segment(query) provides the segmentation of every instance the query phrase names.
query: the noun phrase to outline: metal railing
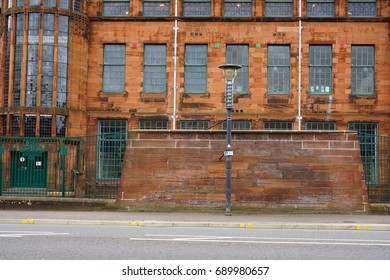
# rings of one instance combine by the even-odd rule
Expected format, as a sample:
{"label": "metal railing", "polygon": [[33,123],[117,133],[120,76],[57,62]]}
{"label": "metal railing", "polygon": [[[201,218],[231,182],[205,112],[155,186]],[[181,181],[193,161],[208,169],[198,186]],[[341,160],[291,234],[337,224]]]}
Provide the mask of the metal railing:
{"label": "metal railing", "polygon": [[56,197],[99,198],[117,198],[117,193],[126,144],[127,132],[95,135],[91,136],[56,138],[24,137],[0,137],[0,196]]}

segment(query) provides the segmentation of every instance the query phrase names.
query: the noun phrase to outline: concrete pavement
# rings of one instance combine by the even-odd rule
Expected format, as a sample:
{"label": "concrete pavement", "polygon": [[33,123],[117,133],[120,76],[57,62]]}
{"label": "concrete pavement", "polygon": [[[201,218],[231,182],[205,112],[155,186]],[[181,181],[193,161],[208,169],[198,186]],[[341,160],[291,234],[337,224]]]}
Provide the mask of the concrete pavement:
{"label": "concrete pavement", "polygon": [[183,213],[161,212],[131,212],[109,211],[42,211],[20,210],[0,210],[0,224],[52,224],[75,225],[86,225],[152,227],[223,227],[275,229],[301,229],[344,230],[371,230],[390,231],[390,215],[356,214],[346,215],[348,214],[256,214],[252,215],[234,214],[231,216],[226,216],[221,213]]}

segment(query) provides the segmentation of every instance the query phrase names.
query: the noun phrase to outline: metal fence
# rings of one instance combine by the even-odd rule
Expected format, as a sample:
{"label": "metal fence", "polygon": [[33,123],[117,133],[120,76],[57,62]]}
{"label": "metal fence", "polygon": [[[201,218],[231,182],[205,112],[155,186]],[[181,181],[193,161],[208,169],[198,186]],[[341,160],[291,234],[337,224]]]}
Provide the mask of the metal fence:
{"label": "metal fence", "polygon": [[117,193],[126,144],[127,132],[108,134],[80,137],[52,138],[26,137],[0,137],[0,196],[57,197],[102,198],[117,198]]}
{"label": "metal fence", "polygon": [[359,137],[361,153],[363,163],[365,179],[368,192],[368,198],[370,203],[390,203],[390,182],[389,178],[390,168],[390,136],[380,136],[376,134],[363,133],[359,133]]}

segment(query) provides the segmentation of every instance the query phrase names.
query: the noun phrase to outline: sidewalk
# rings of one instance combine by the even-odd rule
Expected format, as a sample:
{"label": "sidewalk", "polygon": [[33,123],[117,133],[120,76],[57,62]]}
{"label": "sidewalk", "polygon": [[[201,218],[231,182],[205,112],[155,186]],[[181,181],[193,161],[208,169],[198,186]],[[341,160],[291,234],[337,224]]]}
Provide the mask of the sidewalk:
{"label": "sidewalk", "polygon": [[242,228],[285,229],[312,229],[341,230],[373,230],[390,231],[390,215],[381,215],[359,214],[354,215],[336,214],[258,214],[252,215],[234,214],[231,216],[227,216],[217,213],[167,213],[103,211],[39,211],[17,210],[0,210],[0,224],[48,224],[81,225],[124,226],[163,227],[219,227]]}

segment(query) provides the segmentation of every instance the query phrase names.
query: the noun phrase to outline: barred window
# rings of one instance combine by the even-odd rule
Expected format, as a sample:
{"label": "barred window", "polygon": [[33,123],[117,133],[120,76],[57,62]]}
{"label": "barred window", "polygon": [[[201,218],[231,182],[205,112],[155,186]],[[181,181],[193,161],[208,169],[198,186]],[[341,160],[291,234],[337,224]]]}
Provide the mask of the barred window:
{"label": "barred window", "polygon": [[207,74],[208,52],[207,45],[185,45],[185,60],[184,83],[184,89],[185,93],[207,93]]}
{"label": "barred window", "polygon": [[289,17],[293,16],[293,0],[265,0],[265,16],[270,17]]}
{"label": "barred window", "polygon": [[166,93],[166,45],[144,45],[144,67],[143,90],[144,93]]}
{"label": "barred window", "polygon": [[275,45],[268,46],[267,67],[267,92],[271,94],[286,94],[290,93],[290,46]]}
{"label": "barred window", "polygon": [[248,17],[252,16],[252,0],[224,0],[224,16],[231,17]]}
{"label": "barred window", "polygon": [[264,121],[263,124],[263,129],[266,130],[293,130],[293,122],[289,121]]}
{"label": "barred window", "polygon": [[126,62],[125,44],[104,44],[104,54],[103,77],[103,92],[124,92],[125,88],[125,60]]}
{"label": "barred window", "polygon": [[105,120],[98,120],[98,155],[97,174],[97,178],[101,180],[116,180],[120,178],[122,166],[127,139],[127,120],[122,120],[109,119]]}
{"label": "barred window", "polygon": [[309,55],[310,64],[309,69],[309,94],[332,94],[332,46],[310,46]]}
{"label": "barred window", "polygon": [[26,100],[26,107],[35,107],[36,105],[37,96],[38,64],[38,51],[40,19],[40,13],[29,13],[28,26],[29,30],[28,31],[28,46],[27,63]]}
{"label": "barred window", "polygon": [[22,62],[23,54],[23,47],[24,25],[24,14],[17,14],[16,19],[16,27],[15,46],[14,56],[15,54],[14,62],[14,66],[13,89],[13,106],[17,107],[21,106],[20,100],[21,94],[21,88],[23,61]]}
{"label": "barred window", "polygon": [[210,121],[202,120],[182,120],[184,121],[180,121],[180,129],[185,130],[205,130],[209,129],[210,125]]}
{"label": "barred window", "polygon": [[66,107],[67,101],[67,86],[68,74],[67,70],[68,62],[68,44],[69,34],[68,36],[69,28],[69,16],[59,16],[58,45],[58,60],[57,67],[58,65],[57,78],[57,107]]}
{"label": "barred window", "polygon": [[20,136],[21,119],[20,115],[12,115],[11,120],[11,135],[14,136]]}
{"label": "barred window", "polygon": [[52,116],[50,115],[40,115],[40,124],[39,133],[40,137],[51,137],[52,125]]}
{"label": "barred window", "polygon": [[183,16],[196,16],[194,17],[203,16],[210,16],[211,14],[211,0],[183,0]]}
{"label": "barred window", "polygon": [[307,121],[305,124],[305,130],[336,130],[336,122],[326,121],[323,122],[319,121]]}
{"label": "barred window", "polygon": [[156,130],[163,129],[163,130],[168,129],[168,120],[148,119],[142,119],[140,120],[139,121],[139,128],[142,129],[152,129]]}
{"label": "barred window", "polygon": [[103,16],[128,16],[130,12],[130,0],[103,0]]}
{"label": "barred window", "polygon": [[349,0],[348,3],[348,16],[353,17],[375,17],[376,15],[376,0]]}
{"label": "barred window", "polygon": [[62,115],[57,115],[56,118],[56,137],[65,137],[66,135],[66,123],[67,117]]}
{"label": "barred window", "polygon": [[351,84],[352,82],[351,89],[352,94],[374,94],[374,46],[352,46],[352,55]]}
{"label": "barred window", "polygon": [[234,88],[233,93],[248,94],[249,92],[248,86],[249,80],[249,49],[248,45],[226,45],[226,64],[234,64],[241,65],[242,68],[237,70],[237,75],[234,81]]}
{"label": "barred window", "polygon": [[35,137],[36,125],[36,115],[25,115],[24,134],[25,137]]}
{"label": "barred window", "polygon": [[170,14],[170,0],[143,0],[143,15],[146,16],[169,16]]}
{"label": "barred window", "polygon": [[334,15],[334,0],[307,0],[306,3],[306,12],[307,16],[312,17],[333,17]]}
{"label": "barred window", "polygon": [[[251,121],[241,120],[233,120],[232,123],[232,130],[250,130],[252,129],[252,125]],[[222,123],[222,130],[227,130],[227,122],[225,121],[223,122]]]}

